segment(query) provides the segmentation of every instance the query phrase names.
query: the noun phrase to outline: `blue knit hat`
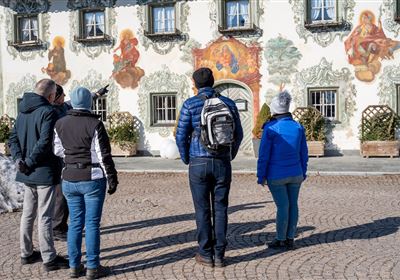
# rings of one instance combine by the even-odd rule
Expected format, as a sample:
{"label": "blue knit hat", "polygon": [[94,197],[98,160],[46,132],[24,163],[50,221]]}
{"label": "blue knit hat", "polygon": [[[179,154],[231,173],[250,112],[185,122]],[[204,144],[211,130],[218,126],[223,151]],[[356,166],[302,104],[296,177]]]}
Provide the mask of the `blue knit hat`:
{"label": "blue knit hat", "polygon": [[76,87],[70,94],[70,98],[71,104],[74,109],[89,110],[90,112],[92,105],[92,98],[91,93],[87,88],[81,87]]}

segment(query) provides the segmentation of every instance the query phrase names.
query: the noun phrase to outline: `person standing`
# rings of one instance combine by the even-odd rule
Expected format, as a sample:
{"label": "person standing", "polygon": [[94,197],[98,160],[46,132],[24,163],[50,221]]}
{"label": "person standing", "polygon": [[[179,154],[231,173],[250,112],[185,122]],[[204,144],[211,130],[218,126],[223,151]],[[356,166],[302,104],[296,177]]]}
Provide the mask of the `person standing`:
{"label": "person standing", "polygon": [[[228,198],[232,175],[231,162],[236,156],[243,137],[243,132],[238,111],[235,102],[226,97],[217,95],[213,88],[214,80],[212,71],[208,68],[200,68],[193,73],[193,79],[198,92],[197,96],[191,97],[184,102],[180,113],[176,133],[176,141],[182,161],[189,166],[189,180],[195,211],[199,249],[194,260],[201,265],[223,267],[224,263],[224,258],[227,241],[226,237],[228,221]],[[212,153],[204,147],[200,139],[201,135],[200,121],[205,100],[217,96],[230,110],[234,123],[234,141],[231,147],[220,152]]]}
{"label": "person standing", "polygon": [[267,184],[277,208],[276,221],[276,238],[271,243],[267,243],[269,248],[284,248],[295,249],[294,238],[296,234],[298,219],[298,198],[301,185],[306,178],[308,158],[308,151],[306,142],[305,131],[302,125],[293,120],[292,116],[289,110],[291,100],[291,96],[287,91],[283,91],[273,98],[270,107],[272,119],[263,125],[263,131],[259,151],[259,156],[257,164],[257,183],[263,186]]}
{"label": "person standing", "polygon": [[72,109],[67,112],[67,116],[58,120],[55,126],[54,151],[57,156],[64,158],[65,166],[62,173],[62,189],[68,205],[70,216],[70,222],[67,239],[70,271],[70,277],[75,278],[79,277],[83,270],[81,248],[83,228],[86,227],[85,234],[87,269],[86,278],[95,279],[108,275],[108,269],[100,265],[100,224],[107,183],[108,181],[108,193],[112,194],[116,191],[118,183],[117,172],[111,154],[111,149],[108,136],[103,123],[99,120],[99,116],[91,113],[92,99],[90,91],[82,87],[77,87],[70,93]]}
{"label": "person standing", "polygon": [[[37,262],[43,260],[44,270],[49,271],[68,267],[68,261],[62,257],[57,255],[54,246],[52,225],[55,197],[55,185],[59,183],[61,167],[57,158],[52,152],[52,145],[54,125],[57,119],[51,104],[53,102],[56,90],[56,85],[54,81],[49,79],[42,79],[35,85],[35,92],[28,92],[24,94],[16,121],[9,140],[12,157],[16,161],[18,170],[16,177],[16,181],[24,183],[25,187],[23,210],[20,229],[21,261],[23,265]],[[32,240],[33,226],[37,215],[38,217],[38,232],[40,252],[34,250]]]}

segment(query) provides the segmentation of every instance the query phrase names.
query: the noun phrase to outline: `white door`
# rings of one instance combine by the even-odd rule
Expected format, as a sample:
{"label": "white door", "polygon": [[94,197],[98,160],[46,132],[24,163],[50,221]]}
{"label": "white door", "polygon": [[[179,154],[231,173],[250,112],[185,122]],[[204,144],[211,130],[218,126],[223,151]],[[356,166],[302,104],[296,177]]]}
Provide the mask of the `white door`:
{"label": "white door", "polygon": [[[239,85],[231,83],[225,83],[215,87],[216,92],[220,93],[222,95],[230,98],[235,101],[241,100],[247,103],[247,110],[241,110],[239,111],[244,137],[240,147],[240,152],[244,154],[249,155],[253,154],[252,139],[253,110],[253,105],[252,94],[247,90],[243,87]],[[243,106],[239,106],[244,109]]]}

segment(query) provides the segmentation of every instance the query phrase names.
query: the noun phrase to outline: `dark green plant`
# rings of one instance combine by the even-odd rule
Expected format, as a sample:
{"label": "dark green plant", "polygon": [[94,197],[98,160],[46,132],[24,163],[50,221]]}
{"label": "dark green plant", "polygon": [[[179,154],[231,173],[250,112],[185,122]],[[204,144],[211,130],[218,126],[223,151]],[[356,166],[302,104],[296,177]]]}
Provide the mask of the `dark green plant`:
{"label": "dark green plant", "polygon": [[271,114],[269,106],[265,103],[264,103],[257,117],[255,126],[252,131],[252,132],[255,138],[261,139],[263,130],[262,129],[263,124],[271,119]]}
{"label": "dark green plant", "polygon": [[0,121],[0,143],[4,143],[4,142],[8,141],[10,135],[10,131],[11,133],[9,126],[5,123],[1,123]]}
{"label": "dark green plant", "polygon": [[363,129],[360,129],[361,132],[360,139],[362,142],[367,141],[395,141],[395,135],[396,129],[400,128],[400,118],[397,114],[390,112],[381,112],[383,113],[378,113],[372,116],[365,124]]}
{"label": "dark green plant", "polygon": [[306,140],[309,141],[325,141],[326,137],[326,121],[325,119],[319,111],[313,107],[308,107],[304,114],[298,120],[300,124],[302,124],[305,129],[306,136]]}
{"label": "dark green plant", "polygon": [[108,130],[108,134],[111,141],[112,142],[114,142],[118,144],[122,144],[124,142],[128,142],[137,143],[139,139],[139,133],[137,129],[135,128],[133,123],[128,122],[110,129]]}

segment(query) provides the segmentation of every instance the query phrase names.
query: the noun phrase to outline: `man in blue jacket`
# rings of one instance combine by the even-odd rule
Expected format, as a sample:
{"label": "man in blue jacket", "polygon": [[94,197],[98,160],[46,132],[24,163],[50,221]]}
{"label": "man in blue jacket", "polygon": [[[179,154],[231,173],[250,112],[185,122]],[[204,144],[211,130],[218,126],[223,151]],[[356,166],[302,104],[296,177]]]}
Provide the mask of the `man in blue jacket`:
{"label": "man in blue jacket", "polygon": [[[57,117],[51,104],[54,100],[56,85],[54,81],[49,79],[43,79],[36,84],[35,93],[31,92],[25,93],[20,104],[20,110],[9,140],[12,155],[17,164],[18,169],[16,180],[25,184],[25,190],[20,229],[21,261],[22,265],[34,263],[43,260],[44,270],[49,271],[68,267],[68,261],[61,256],[57,256],[53,240],[52,219],[54,208],[55,185],[60,182],[61,172],[60,160],[52,153],[53,130]],[[38,215],[38,232],[40,252],[33,250],[32,234],[34,222]]]}
{"label": "man in blue jacket", "polygon": [[[216,94],[212,87],[214,83],[214,78],[212,72],[209,68],[200,68],[193,73],[193,79],[198,92],[197,96],[191,97],[185,101],[180,112],[179,120],[176,133],[176,141],[180,154],[182,160],[185,164],[189,164],[189,179],[195,210],[197,230],[197,238],[199,246],[199,250],[195,257],[197,263],[210,267],[215,266],[220,267],[224,266],[224,256],[227,243],[226,237],[228,220],[227,214],[228,204],[228,198],[232,175],[231,162],[236,156],[243,137],[243,132],[238,111],[235,102],[228,98],[223,96],[219,97],[229,108],[233,116],[235,128],[234,133],[234,141],[231,149],[215,154],[209,153],[202,144],[200,140],[201,131],[200,126],[201,113],[204,103],[204,99],[210,98]],[[214,218],[212,223],[211,217]]]}

